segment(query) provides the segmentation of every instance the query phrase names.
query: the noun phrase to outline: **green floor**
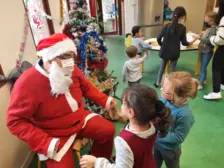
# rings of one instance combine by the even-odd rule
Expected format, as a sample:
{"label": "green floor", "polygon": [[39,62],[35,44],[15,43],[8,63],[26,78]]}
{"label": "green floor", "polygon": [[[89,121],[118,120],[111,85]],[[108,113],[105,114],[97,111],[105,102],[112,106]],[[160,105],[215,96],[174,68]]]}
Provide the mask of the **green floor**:
{"label": "green floor", "polygon": [[[206,85],[205,90],[199,92],[198,97],[194,100],[189,100],[192,109],[195,117],[196,122],[187,139],[183,145],[181,160],[181,168],[224,168],[224,162],[222,161],[224,154],[224,100],[216,101],[206,101],[202,99],[203,95],[211,91],[211,65],[209,65],[208,70],[207,87]],[[121,73],[123,64],[127,58],[125,54],[124,37],[119,36],[113,36],[111,37],[106,37],[105,40],[108,50],[109,65],[107,69],[110,71],[114,70],[114,76],[117,76],[120,82],[119,87],[117,91],[117,95],[120,96],[122,92],[123,88],[125,88],[127,84],[123,84],[121,78]],[[157,51],[151,51],[150,57],[145,62],[145,70],[143,76],[142,83],[147,85],[152,86],[155,81],[160,62]],[[187,71],[194,74],[197,57],[197,51],[189,51],[185,52],[182,52],[177,66],[177,70]],[[117,134],[122,129],[123,125],[119,123],[115,123]],[[37,168],[37,159],[36,156],[30,166],[30,168]],[[82,152],[88,152],[88,149],[86,149]],[[160,94],[160,90],[158,89],[158,94]]]}

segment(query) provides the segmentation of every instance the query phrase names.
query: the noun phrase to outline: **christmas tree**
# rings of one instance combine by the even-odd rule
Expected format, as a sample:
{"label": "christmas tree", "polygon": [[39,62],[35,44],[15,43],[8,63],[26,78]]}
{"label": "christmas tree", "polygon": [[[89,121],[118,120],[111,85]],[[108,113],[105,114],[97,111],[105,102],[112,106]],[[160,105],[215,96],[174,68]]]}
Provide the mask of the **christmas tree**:
{"label": "christmas tree", "polygon": [[[116,77],[112,77],[112,72],[110,73],[105,70],[108,64],[108,59],[106,58],[107,48],[102,38],[99,34],[99,27],[97,23],[97,19],[90,16],[90,12],[88,11],[87,4],[86,0],[72,0],[72,8],[69,12],[70,21],[64,28],[63,32],[71,38],[74,42],[77,47],[78,51],[78,55],[75,61],[78,66],[93,85],[97,87],[101,91],[108,95],[113,96],[117,98],[115,95],[116,88],[118,84]],[[94,103],[87,98],[85,101],[86,108],[90,110],[103,115],[109,119],[119,119],[115,116],[113,117],[108,115],[109,112],[104,110]]]}

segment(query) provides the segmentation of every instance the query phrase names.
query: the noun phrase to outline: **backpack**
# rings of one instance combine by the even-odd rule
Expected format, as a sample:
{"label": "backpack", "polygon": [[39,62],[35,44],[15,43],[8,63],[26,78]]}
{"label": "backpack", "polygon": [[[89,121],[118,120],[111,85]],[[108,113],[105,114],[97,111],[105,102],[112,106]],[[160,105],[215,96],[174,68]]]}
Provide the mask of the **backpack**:
{"label": "backpack", "polygon": [[26,61],[23,61],[21,65],[20,66],[16,66],[9,74],[7,80],[10,85],[11,85],[10,87],[10,91],[12,91],[14,85],[18,78],[27,70],[33,66],[30,62]]}

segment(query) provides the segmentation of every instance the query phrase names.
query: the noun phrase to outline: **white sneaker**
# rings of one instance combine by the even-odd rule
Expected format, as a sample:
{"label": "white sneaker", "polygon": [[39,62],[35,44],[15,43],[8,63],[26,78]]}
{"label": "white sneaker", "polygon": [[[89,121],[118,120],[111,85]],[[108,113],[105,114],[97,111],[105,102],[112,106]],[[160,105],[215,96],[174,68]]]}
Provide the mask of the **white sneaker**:
{"label": "white sneaker", "polygon": [[200,84],[198,87],[198,90],[202,90],[203,88],[202,84],[201,86]]}
{"label": "white sneaker", "polygon": [[209,94],[204,96],[204,99],[211,100],[221,99],[222,97],[221,93],[220,92],[216,93],[214,92],[213,92],[209,93]]}
{"label": "white sneaker", "polygon": [[221,90],[224,90],[224,85],[221,84],[221,88],[220,86]]}

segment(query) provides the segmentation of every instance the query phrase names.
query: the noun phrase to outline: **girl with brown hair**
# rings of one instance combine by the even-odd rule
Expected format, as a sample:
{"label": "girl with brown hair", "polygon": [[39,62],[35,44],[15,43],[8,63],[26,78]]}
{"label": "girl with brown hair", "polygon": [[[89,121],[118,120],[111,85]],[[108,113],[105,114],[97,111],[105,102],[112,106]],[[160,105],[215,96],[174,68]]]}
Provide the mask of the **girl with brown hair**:
{"label": "girl with brown hair", "polygon": [[122,113],[128,118],[130,122],[121,132],[119,136],[115,138],[116,158],[115,163],[111,164],[107,159],[103,158],[98,158],[91,156],[83,156],[80,162],[81,168],[93,167],[98,168],[117,168],[115,167],[124,168],[156,168],[156,166],[153,154],[153,149],[154,145],[157,135],[162,138],[166,136],[168,132],[170,126],[171,120],[170,109],[164,106],[164,103],[159,100],[157,94],[155,90],[147,86],[139,84],[136,84],[131,87],[124,90],[122,98]]}

